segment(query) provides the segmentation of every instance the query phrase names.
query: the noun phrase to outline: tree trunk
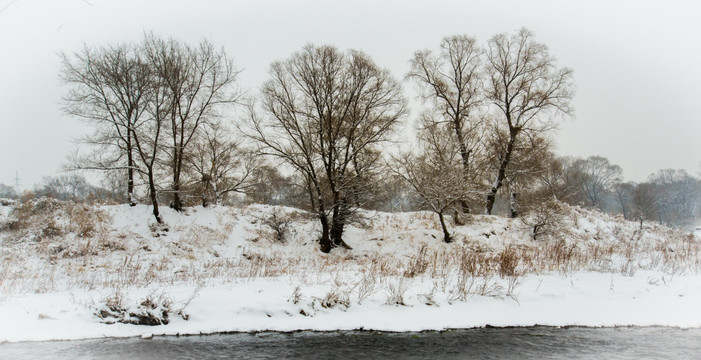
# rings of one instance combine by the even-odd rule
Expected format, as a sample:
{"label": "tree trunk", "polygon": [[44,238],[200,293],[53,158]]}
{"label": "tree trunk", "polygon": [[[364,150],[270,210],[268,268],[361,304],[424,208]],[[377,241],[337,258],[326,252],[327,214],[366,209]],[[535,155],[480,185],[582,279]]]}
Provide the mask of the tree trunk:
{"label": "tree trunk", "polygon": [[452,242],[452,238],[447,228],[447,227],[442,210],[441,212],[438,212],[439,219],[442,229],[444,237],[443,240],[446,243],[450,243]]}
{"label": "tree trunk", "polygon": [[[464,177],[463,181],[467,182],[469,178],[469,164],[470,152],[465,145],[463,135],[461,130],[456,121],[454,128],[459,144],[459,148],[462,162],[463,170],[463,175]],[[465,200],[460,200],[461,207],[464,214],[470,214],[470,208]]]}
{"label": "tree trunk", "polygon": [[134,198],[134,162],[132,152],[131,135],[131,131],[127,129],[127,154],[128,170],[127,168],[128,174],[127,191],[128,201],[130,206],[135,206],[136,202]]}
{"label": "tree trunk", "polygon": [[216,182],[214,181],[210,181],[209,183],[212,190],[212,194],[213,200],[214,205],[219,206],[221,205],[221,200],[222,198],[225,194],[222,192],[220,192]]}
{"label": "tree trunk", "polygon": [[308,176],[307,181],[307,188],[310,199],[311,208],[313,209],[317,207],[316,204],[313,188],[312,182],[310,178]]}
{"label": "tree trunk", "polygon": [[510,218],[515,218],[518,216],[517,205],[518,207],[517,200],[518,193],[514,192],[510,192]]}
{"label": "tree trunk", "polygon": [[491,190],[488,194],[486,200],[485,214],[490,215],[492,214],[493,206],[495,201],[496,193],[498,189],[494,187],[493,186]]}
{"label": "tree trunk", "polygon": [[153,208],[153,214],[158,224],[162,224],[163,222],[160,216],[157,196],[154,179],[152,170],[149,170],[148,175],[150,196]]}
{"label": "tree trunk", "polygon": [[[181,119],[180,127],[176,126],[176,121],[172,120],[173,125],[172,126],[174,132],[173,147],[173,199],[171,205],[173,209],[179,212],[182,211],[182,202],[180,192],[181,188],[180,177],[183,164],[184,150],[183,135],[184,137],[184,125]],[[172,115],[174,120],[176,115]]]}
{"label": "tree trunk", "polygon": [[467,202],[464,200],[460,200],[460,203],[462,211],[465,214],[470,214],[471,211],[469,206]]}
{"label": "tree trunk", "polygon": [[348,244],[343,241],[342,236],[344,231],[344,227],[347,221],[347,212],[348,214],[347,206],[345,200],[341,200],[338,204],[334,206],[330,236],[334,247],[340,246],[347,249],[352,249]]}
{"label": "tree trunk", "polygon": [[320,250],[325,253],[329,253],[333,246],[333,244],[330,238],[330,228],[323,200],[323,195],[320,187],[317,181],[310,176],[308,177],[310,189],[310,195],[311,193],[311,186],[313,185],[317,196],[318,214],[322,227],[322,232],[320,240],[319,238],[320,246]]}
{"label": "tree trunk", "polygon": [[182,211],[182,203],[180,195],[180,188],[179,179],[175,179],[175,181],[173,187],[173,198],[171,206],[174,210],[178,211]]}
{"label": "tree trunk", "polygon": [[625,199],[624,199],[619,196],[619,200],[621,205],[623,215],[625,220],[628,220],[629,218],[627,209],[625,205]]}
{"label": "tree trunk", "polygon": [[533,226],[532,234],[532,238],[535,242],[537,239],[537,237],[539,232],[542,225],[537,223]]}
{"label": "tree trunk", "polygon": [[510,130],[510,138],[507,147],[506,151],[500,165],[496,180],[487,196],[487,199],[485,212],[488,216],[492,214],[493,206],[496,199],[496,195],[498,191],[503,184],[503,180],[505,179],[506,175],[506,168],[510,162],[510,158],[512,154],[517,134],[518,134],[519,130],[515,128]]}
{"label": "tree trunk", "polygon": [[343,221],[337,218],[335,219],[332,218],[332,223],[330,233],[330,237],[333,243],[334,248],[338,246],[348,247],[342,239],[344,229],[344,225]]}
{"label": "tree trunk", "polygon": [[[205,178],[204,184],[204,188],[201,194],[202,205],[203,207],[207,207],[208,206],[207,197],[207,193],[209,189],[209,181],[205,181],[207,180]],[[216,195],[214,201],[216,202]]]}
{"label": "tree trunk", "polygon": [[329,253],[331,251],[332,245],[329,234],[330,233],[328,219],[323,208],[323,206],[319,206],[319,210],[318,214],[322,227],[322,234],[319,240],[320,244],[320,250],[325,253]]}

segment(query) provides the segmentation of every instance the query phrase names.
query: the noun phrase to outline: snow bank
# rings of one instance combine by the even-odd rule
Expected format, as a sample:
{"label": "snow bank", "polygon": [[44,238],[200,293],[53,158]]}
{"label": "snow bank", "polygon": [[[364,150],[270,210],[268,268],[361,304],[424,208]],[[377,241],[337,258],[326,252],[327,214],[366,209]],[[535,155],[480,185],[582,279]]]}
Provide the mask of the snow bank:
{"label": "snow bank", "polygon": [[[4,298],[0,310],[3,324],[0,328],[0,339],[7,341],[63,340],[84,338],[140,336],[144,334],[194,334],[239,331],[349,330],[356,329],[391,331],[411,331],[492,326],[572,325],[587,326],[654,326],[701,327],[701,276],[664,277],[654,273],[642,272],[632,278],[618,274],[578,273],[566,277],[554,275],[526,276],[514,297],[473,296],[466,301],[450,301],[444,296],[437,296],[431,305],[421,302],[421,294],[430,290],[431,284],[414,284],[405,295],[405,306],[386,305],[384,290],[360,304],[354,301],[348,307],[326,308],[314,304],[314,298],[323,298],[330,289],[324,286],[307,285],[300,288],[301,298],[296,304],[289,300],[298,285],[289,279],[263,279],[202,288],[186,309],[191,315],[188,322],[176,317],[167,325],[149,327],[121,324],[105,325],[91,313],[104,292],[67,291],[54,293],[17,295]],[[181,285],[158,288],[178,302],[190,297],[197,288]],[[144,289],[135,289],[132,295],[146,296]]]}
{"label": "snow bank", "polygon": [[[348,228],[344,239],[354,250],[333,250],[331,254],[321,254],[315,241],[319,228],[313,217],[299,210],[269,206],[192,208],[181,214],[162,208],[167,227],[153,226],[148,206],[104,206],[99,209],[102,215],[91,218],[90,232],[75,222],[84,221],[84,211],[58,204],[40,218],[32,218],[24,231],[0,231],[2,264],[0,271],[0,341],[28,341],[135,336],[154,334],[193,334],[236,331],[352,330],[415,331],[490,326],[615,326],[619,325],[701,327],[700,238],[652,224],[640,225],[579,208],[568,208],[558,232],[549,232],[533,242],[529,221],[474,215],[466,225],[450,227],[456,241],[446,245],[432,213],[363,213],[362,223]],[[148,326],[104,322],[95,313],[109,301],[117,301],[126,309],[156,298],[167,304],[170,311],[187,316],[171,316],[168,325]],[[5,207],[0,213],[4,224],[13,216]],[[47,223],[53,223],[50,233],[44,231]]]}

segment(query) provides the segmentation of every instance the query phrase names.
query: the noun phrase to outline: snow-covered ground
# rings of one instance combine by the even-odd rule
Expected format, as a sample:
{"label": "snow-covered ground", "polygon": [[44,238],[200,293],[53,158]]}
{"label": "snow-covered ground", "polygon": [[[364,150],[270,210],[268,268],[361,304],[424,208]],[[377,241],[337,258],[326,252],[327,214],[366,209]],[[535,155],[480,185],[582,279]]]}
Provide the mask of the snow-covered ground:
{"label": "snow-covered ground", "polygon": [[[535,219],[510,219],[474,215],[465,225],[451,225],[455,240],[452,244],[442,243],[437,220],[431,213],[363,213],[361,224],[349,227],[344,238],[353,250],[334,249],[329,255],[318,252],[316,219],[299,210],[256,205],[241,209],[224,207],[192,208],[181,214],[163,208],[167,228],[153,226],[148,206],[106,206],[95,208],[47,201],[14,213],[0,207],[0,257],[0,341],[29,341],[154,334],[193,334],[232,331],[370,329],[392,331],[409,331],[487,326],[572,325],[588,326],[647,325],[701,327],[701,238],[652,224],[640,225],[583,209],[566,207],[564,213],[534,241],[531,235]],[[168,325],[149,326],[118,323],[138,311],[169,312]],[[105,309],[122,309],[124,318],[105,316]]]}

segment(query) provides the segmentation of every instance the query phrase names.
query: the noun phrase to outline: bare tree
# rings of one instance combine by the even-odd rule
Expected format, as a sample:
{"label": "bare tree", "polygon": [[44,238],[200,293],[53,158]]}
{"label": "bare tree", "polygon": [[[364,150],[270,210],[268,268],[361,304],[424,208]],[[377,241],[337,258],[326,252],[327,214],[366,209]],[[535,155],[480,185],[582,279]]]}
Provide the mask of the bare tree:
{"label": "bare tree", "polygon": [[[512,144],[510,164],[504,173],[503,182],[508,190],[509,198],[509,216],[515,218],[518,214],[518,199],[521,193],[520,189],[530,189],[535,187],[539,176],[546,171],[549,152],[551,145],[549,139],[540,133],[525,132]],[[493,130],[489,132],[486,142],[487,164],[491,173],[498,171],[502,164],[504,155],[509,142],[509,131],[496,122],[493,122]]]}
{"label": "bare tree", "polygon": [[165,117],[164,112],[168,112],[171,106],[169,95],[164,90],[163,79],[150,73],[150,77],[153,83],[151,89],[152,93],[147,109],[148,115],[145,119],[134,124],[133,129],[134,148],[140,161],[145,176],[148,184],[148,192],[152,206],[152,212],[157,223],[162,224],[164,223],[159,211],[158,192],[156,181],[157,160],[160,153],[160,144],[164,127]]}
{"label": "bare tree", "polygon": [[152,81],[149,68],[140,57],[137,48],[131,45],[112,45],[99,48],[91,48],[86,46],[79,52],[69,56],[64,53],[60,54],[62,62],[61,79],[64,84],[72,86],[64,99],[64,112],[84,120],[94,129],[94,133],[81,139],[83,143],[93,146],[93,151],[86,156],[74,156],[72,167],[79,169],[94,169],[103,171],[124,170],[127,177],[125,193],[131,206],[135,205],[134,188],[135,172],[139,170],[135,157],[134,130],[143,119],[150,99]]}
{"label": "bare tree", "polygon": [[0,198],[4,198],[13,199],[17,198],[18,196],[17,192],[14,187],[0,183]]}
{"label": "bare tree", "polygon": [[[126,168],[128,176],[127,188],[130,204],[134,205],[134,185],[135,171],[141,172],[148,180],[150,196],[156,221],[162,223],[158,208],[155,180],[155,166],[163,120],[154,116],[161,116],[169,103],[161,87],[163,83],[155,77],[151,66],[142,55],[142,50],[139,46],[125,45],[95,49],[85,48],[82,53],[76,54],[74,63],[63,53],[62,80],[73,87],[65,98],[66,105],[64,109],[67,113],[88,121],[95,127],[95,134],[91,137],[86,138],[86,142],[99,147],[93,156],[82,159],[77,165],[81,168],[95,169],[112,171]],[[126,165],[121,164],[126,157]]]}
{"label": "bare tree", "polygon": [[701,201],[701,181],[695,178],[682,169],[663,169],[651,175],[648,180],[654,187],[655,192],[657,199],[657,210],[659,222],[672,226],[680,226],[689,225],[693,220],[696,214]]}
{"label": "bare tree", "polygon": [[362,207],[367,209],[386,212],[403,212],[421,210],[421,199],[419,199],[412,187],[402,177],[397,175],[393,169],[391,164],[384,164],[380,171],[368,180],[372,181],[372,186],[368,201],[364,202]]}
{"label": "bare tree", "polygon": [[629,182],[620,182],[613,185],[613,191],[617,202],[621,210],[623,217],[627,220],[631,218],[632,200],[633,192],[635,188],[636,184]]}
{"label": "bare tree", "polygon": [[657,212],[657,198],[655,194],[654,185],[647,183],[641,183],[634,188],[632,194],[632,216],[640,223],[640,227],[642,228],[644,221],[654,219]]}
{"label": "bare tree", "polygon": [[[224,106],[235,102],[239,95],[235,82],[238,73],[224,51],[215,49],[209,42],[203,41],[195,48],[171,39],[165,40],[148,33],[141,44],[109,46],[98,48],[87,48],[71,57],[63,54],[62,80],[72,88],[65,98],[65,112],[88,121],[96,131],[83,140],[94,147],[94,152],[84,157],[76,156],[75,167],[108,171],[111,175],[124,170],[127,175],[127,192],[130,203],[135,204],[134,188],[136,174],[146,181],[156,222],[162,223],[158,208],[158,192],[167,187],[173,194],[173,207],[178,210],[182,208],[181,191],[185,174],[191,173],[185,167],[195,162],[188,160],[193,142],[200,137],[202,125],[220,117]],[[169,187],[159,185],[164,163],[173,180]],[[216,175],[220,185],[223,178],[231,179],[226,175]],[[222,195],[220,190],[215,197]]]}
{"label": "bare tree", "polygon": [[314,210],[314,208],[310,208],[309,195],[309,189],[305,181],[301,181],[294,178],[300,178],[299,174],[292,174],[288,176],[283,175],[278,166],[273,165],[280,165],[267,163],[262,159],[258,158],[257,163],[253,171],[251,184],[246,191],[247,200],[254,203],[289,206]]}
{"label": "bare tree", "polygon": [[445,216],[447,212],[462,201],[468,185],[464,180],[461,169],[462,163],[460,148],[456,142],[448,140],[452,135],[452,128],[430,121],[423,121],[426,126],[422,129],[419,137],[421,149],[420,153],[416,154],[408,153],[395,160],[396,166],[392,167],[395,173],[406,181],[420,198],[422,207],[430,210],[437,214],[444,235],[443,242],[450,243],[453,239],[446,225]]}
{"label": "bare tree", "polygon": [[234,104],[240,95],[236,85],[236,80],[240,71],[235,68],[232,62],[223,50],[216,50],[212,44],[205,40],[194,48],[173,39],[163,39],[151,34],[145,37],[143,51],[151,66],[155,76],[159,77],[160,90],[168,99],[169,107],[158,113],[165,118],[161,119],[167,125],[167,134],[169,138],[166,154],[172,178],[171,190],[173,195],[171,206],[178,211],[182,210],[181,188],[183,184],[184,167],[187,163],[188,150],[202,124],[220,116],[221,106]]}
{"label": "bare tree", "polygon": [[552,116],[555,113],[570,114],[572,110],[570,103],[573,94],[572,73],[570,69],[556,67],[554,58],[550,55],[546,46],[535,41],[531,32],[524,28],[512,35],[500,34],[493,37],[489,42],[487,54],[486,71],[488,78],[486,82],[486,97],[498,111],[500,120],[509,133],[503,151],[499,156],[499,164],[490,190],[487,196],[485,213],[491,214],[496,195],[505,180],[517,140],[525,134],[545,132],[557,127]]}
{"label": "bare tree", "polygon": [[613,190],[614,185],[622,181],[622,170],[620,166],[610,163],[608,159],[600,156],[591,156],[585,159],[576,159],[572,165],[573,169],[580,174],[580,178],[582,191],[587,201],[587,205],[600,208],[603,196],[608,192]]}
{"label": "bare tree", "polygon": [[[127,176],[123,175],[127,170],[119,169],[109,171],[105,171],[104,175],[100,181],[100,185],[105,189],[108,198],[118,203],[122,203],[127,201],[126,195],[123,191],[126,187]],[[134,183],[135,187],[138,185]]]}
{"label": "bare tree", "polygon": [[253,184],[253,175],[257,164],[252,154],[241,147],[239,142],[235,141],[229,131],[220,123],[209,123],[202,127],[200,138],[194,143],[192,155],[188,159],[190,167],[194,173],[195,182],[198,186],[203,207],[207,206],[210,201],[218,205],[223,197],[230,193],[245,193]]}
{"label": "bare tree", "polygon": [[[435,124],[448,123],[453,135],[444,140],[456,143],[460,155],[463,175],[465,183],[476,185],[476,170],[480,168],[479,159],[481,147],[482,123],[477,111],[483,100],[481,89],[482,83],[480,69],[483,50],[477,46],[475,39],[467,36],[451,36],[443,39],[440,45],[440,52],[435,54],[429,50],[417,51],[411,62],[411,70],[406,77],[415,81],[422,91],[422,97],[433,105],[430,116],[424,118]],[[470,213],[467,199],[473,196],[466,194],[465,198],[460,200],[463,212]],[[480,190],[476,187],[471,189],[466,186],[467,191],[476,192]]]}
{"label": "bare tree", "polygon": [[568,213],[567,207],[561,202],[556,199],[551,198],[530,204],[526,207],[525,216],[521,217],[521,221],[531,229],[532,240],[537,240],[542,237],[559,238],[566,236],[565,232],[568,226],[566,221]]}
{"label": "bare tree", "polygon": [[89,184],[83,175],[75,173],[63,174],[53,176],[45,176],[42,180],[42,184],[34,189],[37,197],[46,196],[62,200],[68,200],[76,202],[87,200],[90,197],[97,197],[102,190]]}
{"label": "bare tree", "polygon": [[262,147],[263,152],[280,158],[301,174],[310,191],[310,202],[317,212],[322,228],[320,243],[322,252],[328,252],[335,246],[348,247],[342,239],[343,231],[353,207],[351,192],[356,190],[364,171],[378,161],[378,153],[372,150],[387,139],[405,113],[405,103],[400,86],[387,71],[376,66],[368,56],[361,52],[352,50],[344,54],[334,47],[308,45],[288,59],[271,65],[270,78],[264,85],[262,91],[262,104],[266,117],[259,117],[252,112],[252,136]]}
{"label": "bare tree", "polygon": [[539,184],[544,193],[541,200],[555,199],[570,204],[575,204],[580,195],[581,188],[578,186],[578,182],[574,182],[571,178],[571,173],[569,169],[571,162],[568,158],[556,157],[553,153],[549,153],[544,157],[545,166],[542,172],[537,174]]}

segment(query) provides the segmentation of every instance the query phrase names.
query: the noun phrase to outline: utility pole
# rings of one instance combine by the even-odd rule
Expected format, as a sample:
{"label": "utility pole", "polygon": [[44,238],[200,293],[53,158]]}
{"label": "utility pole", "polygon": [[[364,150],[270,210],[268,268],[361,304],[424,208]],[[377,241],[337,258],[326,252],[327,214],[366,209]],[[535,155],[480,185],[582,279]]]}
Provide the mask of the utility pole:
{"label": "utility pole", "polygon": [[15,179],[15,190],[18,197],[20,196],[20,180],[18,176],[18,172],[16,170],[16,175],[14,181]]}

